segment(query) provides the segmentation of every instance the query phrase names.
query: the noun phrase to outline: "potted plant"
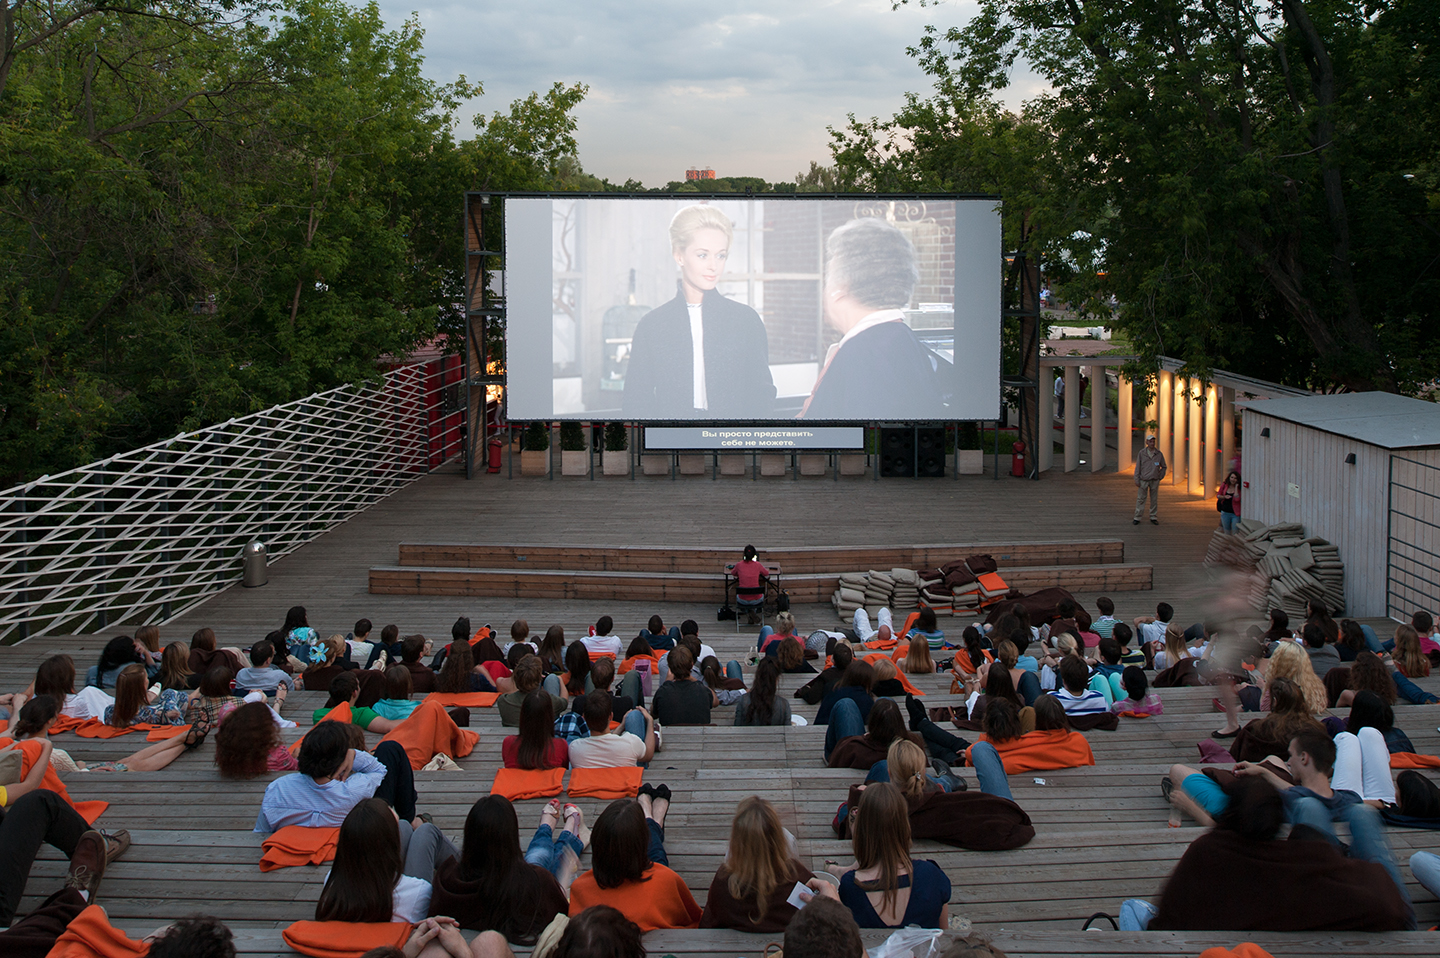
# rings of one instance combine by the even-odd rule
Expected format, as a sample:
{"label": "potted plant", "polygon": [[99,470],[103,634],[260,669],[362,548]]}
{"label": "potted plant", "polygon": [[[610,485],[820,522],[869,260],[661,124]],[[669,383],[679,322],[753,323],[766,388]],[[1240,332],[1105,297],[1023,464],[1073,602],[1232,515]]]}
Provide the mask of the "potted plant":
{"label": "potted plant", "polygon": [[630,473],[630,461],[628,451],[628,434],[625,424],[613,422],[606,424],[604,432],[604,451],[602,455],[602,473],[607,476],[624,476]]}
{"label": "potted plant", "polygon": [[550,432],[548,423],[535,422],[530,424],[522,433],[521,472],[522,476],[545,476],[549,474],[550,458]]}
{"label": "potted plant", "polygon": [[560,445],[562,456],[562,476],[586,476],[589,472],[589,457],[584,430],[580,423],[572,421],[564,421],[560,427]]}

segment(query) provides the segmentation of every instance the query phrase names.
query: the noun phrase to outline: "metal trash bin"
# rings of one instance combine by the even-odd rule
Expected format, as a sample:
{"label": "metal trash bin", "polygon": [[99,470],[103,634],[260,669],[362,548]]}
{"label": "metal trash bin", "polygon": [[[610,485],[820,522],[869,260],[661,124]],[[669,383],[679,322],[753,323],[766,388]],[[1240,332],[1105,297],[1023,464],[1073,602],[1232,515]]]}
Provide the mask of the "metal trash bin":
{"label": "metal trash bin", "polygon": [[258,541],[247,544],[242,550],[243,564],[243,586],[248,587],[258,587],[266,585],[268,580],[267,552],[264,544]]}

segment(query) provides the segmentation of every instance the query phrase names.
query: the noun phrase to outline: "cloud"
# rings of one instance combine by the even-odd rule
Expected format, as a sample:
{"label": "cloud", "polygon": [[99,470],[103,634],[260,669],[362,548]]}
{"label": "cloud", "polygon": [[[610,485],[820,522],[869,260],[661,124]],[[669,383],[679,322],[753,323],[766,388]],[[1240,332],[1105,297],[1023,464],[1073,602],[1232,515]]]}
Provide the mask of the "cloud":
{"label": "cloud", "polygon": [[[712,166],[719,175],[754,175],[786,181],[814,161],[830,160],[828,126],[844,125],[847,114],[889,117],[903,104],[905,92],[928,93],[931,83],[905,50],[919,39],[927,21],[950,25],[975,13],[973,1],[923,8],[913,4],[892,11],[890,0],[769,0],[734,0],[722,8],[663,0],[560,0],[503,3],[452,0],[416,10],[426,34],[427,73],[445,82],[460,74],[482,82],[487,95],[461,109],[460,117],[506,109],[511,101],[558,81],[587,83],[592,91],[577,112],[581,160],[586,169],[618,183],[633,177],[652,186],[682,178],[687,166]],[[379,0],[386,22],[398,26],[415,8],[405,0]],[[1039,90],[1035,82],[1026,82],[1025,96]]]}

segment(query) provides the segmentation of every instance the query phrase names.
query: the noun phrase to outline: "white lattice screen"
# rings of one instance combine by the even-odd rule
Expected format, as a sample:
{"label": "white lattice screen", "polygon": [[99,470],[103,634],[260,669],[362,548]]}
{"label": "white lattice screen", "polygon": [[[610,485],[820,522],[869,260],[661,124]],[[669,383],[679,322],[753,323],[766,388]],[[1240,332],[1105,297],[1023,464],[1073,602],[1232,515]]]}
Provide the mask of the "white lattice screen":
{"label": "white lattice screen", "polygon": [[0,637],[91,631],[124,621],[176,615],[240,579],[242,547],[252,541],[263,541],[273,561],[429,472],[436,445],[458,449],[463,428],[445,426],[425,363],[394,368],[376,383],[341,387],[0,492]]}

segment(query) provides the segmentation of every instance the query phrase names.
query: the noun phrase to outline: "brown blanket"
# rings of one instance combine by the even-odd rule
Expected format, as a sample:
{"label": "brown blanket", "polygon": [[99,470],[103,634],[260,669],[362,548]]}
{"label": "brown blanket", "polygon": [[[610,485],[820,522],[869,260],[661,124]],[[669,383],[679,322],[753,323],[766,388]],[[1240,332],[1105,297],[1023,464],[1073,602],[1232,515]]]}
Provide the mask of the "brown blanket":
{"label": "brown blanket", "polygon": [[1327,840],[1250,841],[1232,831],[1217,829],[1198,838],[1188,847],[1165,886],[1149,930],[1242,931],[1386,931],[1405,929],[1410,912],[1385,870],[1378,864],[1346,858]]}
{"label": "brown blanket", "polygon": [[[829,768],[850,768],[868,771],[876,763],[887,759],[889,745],[881,747],[872,742],[866,733],[846,738],[837,743],[827,762]],[[907,733],[908,738],[923,749],[924,740],[916,733]]]}
{"label": "brown blanket", "polygon": [[1187,658],[1156,674],[1151,684],[1157,688],[1188,687],[1201,686],[1207,684],[1203,676],[1199,673],[1195,659]]}
{"label": "brown blanket", "polygon": [[[947,793],[936,788],[917,800],[908,798],[912,839],[929,838],[952,846],[978,851],[999,851],[1021,847],[1034,838],[1035,830],[1028,816],[1014,801],[985,793],[971,791]],[[858,806],[862,793],[860,787],[851,785],[847,802],[850,809]],[[837,829],[842,840],[850,837],[848,816],[840,816]]]}
{"label": "brown blanket", "polygon": [[1117,729],[1119,724],[1119,715],[1108,712],[1079,715],[1071,715],[1067,717],[1072,728],[1078,731],[1085,731],[1098,730],[1113,731]]}
{"label": "brown blanket", "polygon": [[990,612],[985,621],[987,625],[993,625],[1003,615],[1011,611],[1017,603],[1025,605],[1032,627],[1047,624],[1059,617],[1058,607],[1060,602],[1067,599],[1075,603],[1077,608],[1076,617],[1077,623],[1082,630],[1090,630],[1092,623],[1091,615],[1074,598],[1066,589],[1053,587],[1025,595],[1008,598],[991,607]]}

